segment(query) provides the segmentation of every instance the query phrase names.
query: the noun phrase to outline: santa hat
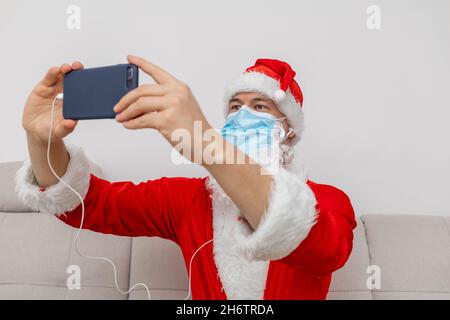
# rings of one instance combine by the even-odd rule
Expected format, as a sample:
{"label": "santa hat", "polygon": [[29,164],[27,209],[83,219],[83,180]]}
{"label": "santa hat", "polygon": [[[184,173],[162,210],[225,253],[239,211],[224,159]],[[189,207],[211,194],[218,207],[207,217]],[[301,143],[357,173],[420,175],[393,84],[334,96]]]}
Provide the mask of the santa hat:
{"label": "santa hat", "polygon": [[225,116],[229,111],[229,102],[237,93],[244,92],[258,92],[265,95],[276,103],[280,111],[287,117],[289,125],[297,135],[291,140],[293,144],[299,140],[303,129],[303,120],[304,118],[302,109],[303,97],[301,89],[294,78],[296,73],[288,63],[279,60],[271,59],[257,59],[254,65],[248,68],[228,85],[225,91],[224,99],[225,105]]}

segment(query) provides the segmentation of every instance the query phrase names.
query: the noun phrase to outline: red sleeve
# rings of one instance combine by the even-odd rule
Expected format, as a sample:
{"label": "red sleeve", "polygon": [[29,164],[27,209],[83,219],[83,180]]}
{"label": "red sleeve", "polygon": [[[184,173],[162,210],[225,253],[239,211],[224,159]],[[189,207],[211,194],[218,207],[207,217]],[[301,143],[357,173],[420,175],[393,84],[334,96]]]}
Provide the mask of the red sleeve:
{"label": "red sleeve", "polygon": [[[85,199],[85,213],[83,228],[102,233],[124,236],[156,236],[177,242],[177,231],[185,212],[189,207],[196,193],[201,191],[204,185],[204,179],[196,178],[162,178],[155,180],[150,180],[136,184],[129,182],[110,182],[97,177],[91,173],[89,187]],[[67,211],[57,217],[64,222],[76,228],[80,226],[82,209],[80,204],[72,211]]]}
{"label": "red sleeve", "polygon": [[326,275],[342,267],[347,260],[352,250],[353,234],[353,230],[356,226],[354,211],[349,198],[344,192],[336,188],[329,186],[316,184],[311,181],[310,186],[316,197],[317,220],[307,236],[298,246],[294,251],[280,261],[309,272],[321,275]]}

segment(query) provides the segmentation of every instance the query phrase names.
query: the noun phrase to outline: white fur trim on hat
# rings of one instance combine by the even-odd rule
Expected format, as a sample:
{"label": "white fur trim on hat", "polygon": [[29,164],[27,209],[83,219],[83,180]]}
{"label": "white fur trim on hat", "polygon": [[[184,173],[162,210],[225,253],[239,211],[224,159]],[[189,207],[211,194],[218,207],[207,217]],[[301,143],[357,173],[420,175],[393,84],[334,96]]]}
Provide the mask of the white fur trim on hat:
{"label": "white fur trim on hat", "polygon": [[279,90],[276,90],[274,94],[274,98],[275,102],[279,103],[283,101],[286,97],[286,92],[281,89],[277,89]]}
{"label": "white fur trim on hat", "polygon": [[232,97],[238,93],[243,92],[258,92],[263,94],[274,101],[278,106],[280,110],[287,118],[290,125],[296,134],[292,141],[293,144],[297,142],[300,138],[304,128],[304,115],[302,110],[289,89],[285,92],[285,96],[281,99],[280,88],[280,83],[275,79],[257,71],[252,71],[241,74],[228,85],[225,91],[224,100],[224,114],[227,115],[229,111],[229,102]]}
{"label": "white fur trim on hat", "polygon": [[252,261],[273,260],[281,259],[293,252],[308,235],[312,227],[317,221],[316,203],[317,203],[314,193],[307,184],[304,175],[300,174],[281,168],[277,173],[273,175],[273,181],[268,208],[255,231],[249,236],[243,236],[239,243],[239,249],[246,258]]}
{"label": "white fur trim on hat", "polygon": [[[77,195],[61,182],[59,182],[45,189],[45,191],[40,191],[33,172],[30,159],[26,159],[16,173],[15,180],[16,185],[15,189],[19,198],[24,203],[31,207],[36,211],[58,216],[68,211],[74,210],[81,202]],[[70,156],[69,163],[65,174],[60,178],[76,190],[84,199],[89,188],[91,167],[89,162],[81,148],[70,144],[66,144],[66,148]]]}

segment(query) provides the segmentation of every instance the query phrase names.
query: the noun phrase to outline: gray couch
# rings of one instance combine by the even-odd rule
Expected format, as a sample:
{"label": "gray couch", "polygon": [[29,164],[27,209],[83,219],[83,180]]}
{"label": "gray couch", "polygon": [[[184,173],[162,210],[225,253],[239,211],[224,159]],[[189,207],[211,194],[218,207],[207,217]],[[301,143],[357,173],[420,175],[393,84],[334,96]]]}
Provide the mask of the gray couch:
{"label": "gray couch", "polygon": [[[21,162],[0,163],[0,299],[146,299],[146,294],[142,287],[124,296],[115,290],[112,267],[107,263],[79,257],[71,246],[75,230],[54,217],[33,212],[19,201],[14,192],[13,177]],[[399,215],[380,215],[372,214],[360,216],[355,234],[354,250],[346,266],[334,274],[328,299],[450,299],[450,217]],[[114,261],[118,269],[118,283],[124,291],[137,282],[144,282],[150,287],[152,299],[183,299],[187,294],[187,276],[180,250],[171,242],[157,238],[130,238],[99,234],[83,230],[79,239],[79,248],[86,255],[99,255],[108,257]],[[67,290],[66,282],[68,275],[65,268],[70,265],[80,265],[82,289]],[[379,266],[381,273],[380,288],[368,289],[367,280],[370,276],[366,269],[372,265]],[[94,167],[94,174],[103,177],[99,167]]]}

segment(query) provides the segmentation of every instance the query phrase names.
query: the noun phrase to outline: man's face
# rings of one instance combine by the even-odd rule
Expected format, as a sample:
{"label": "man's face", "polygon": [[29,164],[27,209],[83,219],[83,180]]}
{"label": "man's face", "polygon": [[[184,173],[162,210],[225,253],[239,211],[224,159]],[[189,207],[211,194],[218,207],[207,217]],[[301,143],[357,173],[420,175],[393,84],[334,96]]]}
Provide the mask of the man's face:
{"label": "man's face", "polygon": [[[275,102],[266,96],[260,93],[254,92],[242,92],[234,95],[230,100],[229,105],[228,114],[238,111],[242,105],[245,105],[256,111],[269,113],[273,115],[277,118],[281,118],[286,117],[278,108]],[[287,133],[289,129],[289,125],[287,119],[281,120],[280,121],[286,133]],[[287,143],[289,141],[296,135],[293,131],[285,142]]]}

